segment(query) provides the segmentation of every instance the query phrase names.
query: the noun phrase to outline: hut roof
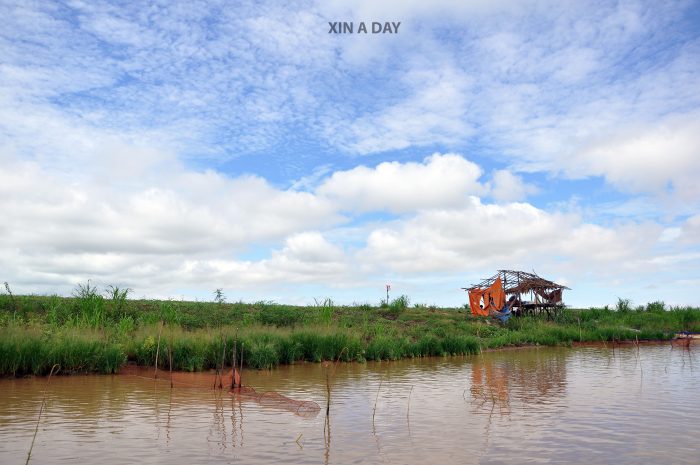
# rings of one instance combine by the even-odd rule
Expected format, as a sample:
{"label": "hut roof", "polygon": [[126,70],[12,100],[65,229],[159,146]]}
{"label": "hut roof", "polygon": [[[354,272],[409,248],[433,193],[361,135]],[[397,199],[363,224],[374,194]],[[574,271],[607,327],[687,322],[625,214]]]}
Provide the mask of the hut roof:
{"label": "hut roof", "polygon": [[556,290],[571,289],[567,287],[546,279],[542,278],[536,274],[522,271],[506,270],[499,270],[495,275],[467,288],[462,288],[468,291],[475,289],[483,289],[489,287],[495,282],[497,278],[501,279],[505,294],[519,294],[534,291],[540,291],[549,292]]}

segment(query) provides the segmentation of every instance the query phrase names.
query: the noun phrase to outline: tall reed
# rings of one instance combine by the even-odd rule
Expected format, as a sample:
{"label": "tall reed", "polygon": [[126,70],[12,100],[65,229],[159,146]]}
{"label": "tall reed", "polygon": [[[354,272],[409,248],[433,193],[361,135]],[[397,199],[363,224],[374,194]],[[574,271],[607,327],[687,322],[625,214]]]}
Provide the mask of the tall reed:
{"label": "tall reed", "polygon": [[[264,369],[296,362],[391,360],[409,357],[460,355],[479,353],[482,348],[525,345],[569,345],[576,341],[616,341],[672,338],[677,331],[700,331],[700,308],[668,307],[661,301],[635,307],[629,302],[621,302],[617,311],[609,308],[566,309],[553,321],[532,317],[512,318],[506,326],[473,317],[462,310],[421,307],[403,308],[394,315],[388,309],[359,305],[342,307],[327,299],[311,307],[296,307],[269,302],[245,303],[182,302],[127,299],[124,288],[109,287],[106,300],[89,281],[76,287],[73,297],[0,295],[0,375],[47,374],[54,363],[62,365],[62,372],[114,372],[128,360],[144,365],[153,365],[158,351],[158,369],[187,370],[191,372],[222,367],[222,338],[226,347],[232,347],[235,338],[247,368]],[[233,364],[233,353],[223,350],[223,364]],[[161,324],[168,331],[158,344]]]}

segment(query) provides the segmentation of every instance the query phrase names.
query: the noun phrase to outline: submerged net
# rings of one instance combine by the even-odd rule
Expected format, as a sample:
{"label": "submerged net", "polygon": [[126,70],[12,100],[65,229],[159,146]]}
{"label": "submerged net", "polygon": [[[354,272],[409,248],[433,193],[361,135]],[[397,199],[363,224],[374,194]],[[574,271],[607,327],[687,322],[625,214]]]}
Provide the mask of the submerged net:
{"label": "submerged net", "polygon": [[[315,401],[296,400],[274,391],[258,392],[252,387],[246,386],[231,388],[233,372],[229,372],[227,376],[219,377],[218,373],[214,379],[211,373],[191,373],[159,371],[156,376],[153,369],[130,365],[121,369],[120,373],[170,384],[173,388],[184,389],[226,389],[232,396],[255,401],[263,406],[281,409],[303,417],[311,417],[317,415],[321,408]],[[236,371],[236,382],[240,384],[240,377]]]}
{"label": "submerged net", "polygon": [[258,393],[254,388],[247,386],[239,388],[235,388],[229,391],[233,396],[237,395],[255,400],[260,404],[264,406],[268,406],[285,410],[293,413],[297,415],[306,417],[315,416],[320,411],[320,407],[316,402],[308,401],[296,400],[273,391]]}

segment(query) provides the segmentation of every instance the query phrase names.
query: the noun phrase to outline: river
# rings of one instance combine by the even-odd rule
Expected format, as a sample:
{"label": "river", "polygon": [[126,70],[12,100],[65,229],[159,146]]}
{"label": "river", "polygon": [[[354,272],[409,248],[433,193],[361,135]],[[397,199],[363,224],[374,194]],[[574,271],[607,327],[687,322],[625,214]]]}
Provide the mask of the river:
{"label": "river", "polygon": [[[257,464],[286,463],[373,464],[377,463],[420,464],[432,463],[487,464],[511,463],[646,464],[700,464],[700,343],[686,349],[667,344],[618,347],[539,348],[490,352],[475,356],[424,359],[361,364],[298,364],[269,371],[243,371],[243,383],[262,393],[278,393],[292,400],[317,402],[321,410],[297,409],[294,404],[213,389],[213,373],[178,374],[173,390],[166,379],[152,380],[153,370],[126,370],[125,374],[110,376],[53,376],[47,385],[47,378],[0,379],[0,464],[26,463],[46,387],[46,398],[29,463],[40,464],[79,463]],[[330,384],[330,415],[326,418],[326,379]]]}

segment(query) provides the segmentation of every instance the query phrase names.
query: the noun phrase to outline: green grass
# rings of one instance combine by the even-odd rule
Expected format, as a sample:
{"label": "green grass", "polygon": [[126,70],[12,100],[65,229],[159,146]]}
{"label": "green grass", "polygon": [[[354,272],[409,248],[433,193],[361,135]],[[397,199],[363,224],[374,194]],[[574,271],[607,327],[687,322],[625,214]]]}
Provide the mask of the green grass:
{"label": "green grass", "polygon": [[127,300],[128,290],[110,288],[105,298],[89,284],[78,288],[73,297],[0,295],[0,376],[46,375],[54,364],[60,365],[62,373],[112,373],[128,361],[152,367],[158,350],[160,367],[167,370],[170,352],[175,370],[198,371],[220,367],[224,340],[227,348],[224,363],[230,367],[232,359],[231,349],[235,340],[247,367],[262,369],[303,361],[314,362],[339,359],[343,361],[396,360],[401,358],[474,354],[484,349],[526,345],[565,346],[578,342],[669,339],[678,331],[700,332],[700,308],[667,308],[661,301],[633,308],[629,301],[620,299],[616,308],[566,309],[553,321],[535,317],[512,318],[506,326],[473,317],[463,309],[441,309],[419,305],[411,308],[406,296],[379,307],[367,305],[337,306],[329,298],[306,308],[266,302],[246,303]]}
{"label": "green grass", "polygon": [[13,327],[0,328],[0,374],[16,376],[48,374],[54,364],[58,364],[62,373],[115,373],[127,360],[126,355],[121,345],[115,342],[106,340],[98,333],[70,328],[56,332],[42,331],[37,327]]}

